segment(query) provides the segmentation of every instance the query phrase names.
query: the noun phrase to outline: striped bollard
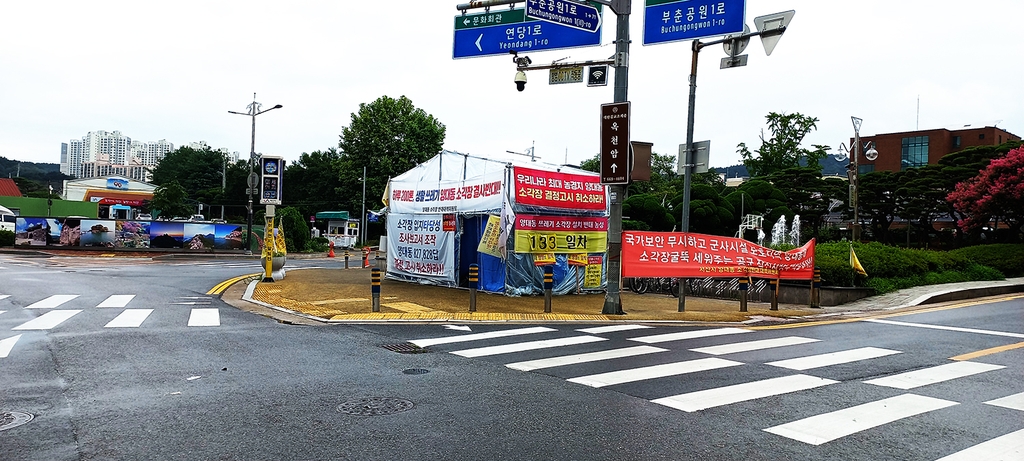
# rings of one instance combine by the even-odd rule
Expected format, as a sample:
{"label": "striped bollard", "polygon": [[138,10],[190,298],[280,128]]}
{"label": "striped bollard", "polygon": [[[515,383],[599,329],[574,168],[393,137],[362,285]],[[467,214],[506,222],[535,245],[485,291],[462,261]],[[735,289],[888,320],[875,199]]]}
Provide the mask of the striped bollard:
{"label": "striped bollard", "polygon": [[478,285],[478,264],[471,264],[469,267],[469,287],[470,291],[469,306],[469,312],[476,312],[477,291]]}
{"label": "striped bollard", "polygon": [[770,310],[777,311],[778,309],[779,286],[780,282],[779,279],[770,279],[769,284],[772,292],[771,295],[771,305]]}
{"label": "striped bollard", "polygon": [[349,269],[349,261],[350,255],[349,251],[346,250],[344,257],[345,263],[345,269]]}
{"label": "striped bollard", "polygon": [[740,303],[740,312],[747,312],[747,300],[749,285],[749,276],[741,276],[739,279]]}
{"label": "striped bollard", "polygon": [[381,279],[381,274],[379,268],[373,268],[371,271],[371,282],[372,304],[372,312],[380,312],[380,301]]}
{"label": "striped bollard", "polygon": [[553,278],[553,266],[544,266],[544,282],[545,304],[544,313],[552,313],[552,300]]}

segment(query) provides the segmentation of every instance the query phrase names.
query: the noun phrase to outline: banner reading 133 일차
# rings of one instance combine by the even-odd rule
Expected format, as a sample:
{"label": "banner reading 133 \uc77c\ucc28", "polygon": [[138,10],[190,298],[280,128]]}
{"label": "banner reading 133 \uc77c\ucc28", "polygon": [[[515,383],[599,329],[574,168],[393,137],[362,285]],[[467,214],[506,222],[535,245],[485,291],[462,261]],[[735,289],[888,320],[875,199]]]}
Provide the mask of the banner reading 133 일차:
{"label": "banner reading 133 \uc77c\ucc28", "polygon": [[581,210],[606,210],[605,190],[598,176],[554,172],[538,170],[515,166],[514,172],[515,200],[517,204]]}
{"label": "banner reading 133 \uc77c\ucc28", "polygon": [[607,240],[608,218],[601,217],[550,216],[517,214],[515,221],[515,252],[520,253],[601,253],[607,250]]}
{"label": "banner reading 133 \uc77c\ucc28", "polygon": [[622,277],[679,277],[688,278],[753,276],[751,277],[809,280],[813,278],[815,240],[812,240],[800,248],[784,252],[763,247],[743,239],[691,233],[680,233],[625,231],[622,238]]}

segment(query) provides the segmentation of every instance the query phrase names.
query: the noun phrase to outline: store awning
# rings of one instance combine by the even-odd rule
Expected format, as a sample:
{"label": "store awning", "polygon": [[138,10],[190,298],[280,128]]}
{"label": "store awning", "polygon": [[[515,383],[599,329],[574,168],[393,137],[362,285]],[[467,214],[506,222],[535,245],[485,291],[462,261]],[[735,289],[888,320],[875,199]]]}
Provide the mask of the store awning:
{"label": "store awning", "polygon": [[140,193],[120,192],[97,190],[91,190],[86,192],[84,199],[87,202],[97,203],[101,205],[116,205],[141,206],[146,201],[152,199],[153,194],[149,193]]}
{"label": "store awning", "polygon": [[317,212],[315,216],[317,219],[340,220],[349,220],[349,211],[326,211],[324,212]]}

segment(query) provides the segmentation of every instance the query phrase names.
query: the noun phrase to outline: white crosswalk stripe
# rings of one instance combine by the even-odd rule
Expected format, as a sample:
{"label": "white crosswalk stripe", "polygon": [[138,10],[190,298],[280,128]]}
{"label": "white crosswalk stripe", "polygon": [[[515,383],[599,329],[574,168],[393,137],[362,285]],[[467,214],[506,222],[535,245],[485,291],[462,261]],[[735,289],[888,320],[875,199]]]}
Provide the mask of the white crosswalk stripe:
{"label": "white crosswalk stripe", "polygon": [[105,328],[135,328],[139,327],[153,311],[153,309],[126,309],[105,325]]}
{"label": "white crosswalk stripe", "polygon": [[421,339],[409,341],[411,343],[422,348],[434,345],[446,344],[496,338],[556,331],[555,329],[544,327],[530,327],[525,328],[495,331],[494,332],[480,333],[457,336],[453,336],[425,339]]}
{"label": "white crosswalk stripe", "polygon": [[743,363],[717,358],[704,358],[695,360],[608,372],[568,379],[568,381],[593,387],[601,387],[651,379],[673,376],[735,366],[743,365]]}
{"label": "white crosswalk stripe", "polygon": [[1024,411],[1024,392],[1015,394],[985,402],[985,404],[992,405],[1015,410]]}
{"label": "white crosswalk stripe", "polygon": [[129,302],[136,296],[134,295],[112,295],[95,307],[99,308],[122,308],[126,307]]}
{"label": "white crosswalk stripe", "polygon": [[652,400],[652,402],[689,412],[693,412],[710,408],[772,396],[795,392],[840,383],[837,381],[800,374],[751,382],[699,391]]}
{"label": "white crosswalk stripe", "polygon": [[53,310],[13,328],[13,330],[49,330],[59,325],[82,311],[80,310]]}
{"label": "white crosswalk stripe", "polygon": [[832,412],[814,416],[766,429],[764,431],[813,445],[819,445],[859,432],[906,418],[956,405],[956,402],[912,394],[904,394]]}
{"label": "white crosswalk stripe", "polygon": [[597,327],[578,329],[576,331],[589,334],[601,334],[613,332],[653,328],[652,326],[632,324],[624,324],[622,325],[612,325]]}
{"label": "white crosswalk stripe", "polygon": [[987,441],[942,458],[936,461],[975,461],[979,460],[992,461],[1019,461],[1024,459],[1024,429],[1022,429]]}
{"label": "white crosswalk stripe", "polygon": [[785,337],[778,338],[727,344],[700,348],[690,349],[691,351],[715,355],[721,355],[752,351],[780,347],[810,343],[819,341],[821,340],[799,337]]}
{"label": "white crosswalk stripe", "polygon": [[0,358],[6,358],[9,354],[15,345],[21,337],[21,334],[15,336],[1,340],[0,341]]}
{"label": "white crosswalk stripe", "polygon": [[190,316],[188,322],[188,326],[192,327],[195,326],[220,326],[219,310],[215,308],[197,308],[191,310]]}
{"label": "white crosswalk stripe", "polygon": [[699,338],[746,333],[751,333],[751,330],[736,328],[721,328],[717,329],[713,329],[697,330],[682,332],[640,337],[629,338],[630,341],[635,341],[649,344]]}
{"label": "white crosswalk stripe", "polygon": [[801,371],[835,365],[848,363],[891,355],[901,353],[898,351],[872,347],[865,347],[856,349],[790,359],[771,362],[766,363],[770,365],[795,370]]}
{"label": "white crosswalk stripe", "polygon": [[603,341],[608,339],[594,336],[574,336],[576,337],[561,338],[527,342],[514,343],[506,345],[492,346],[471,349],[461,350],[450,352],[453,354],[465,357],[479,357],[532,350]]}
{"label": "white crosswalk stripe", "polygon": [[6,299],[7,298],[11,296],[9,295],[0,295],[0,300]]}
{"label": "white crosswalk stripe", "polygon": [[[53,310],[12,328],[12,330],[49,330],[61,325],[84,310],[80,309],[70,309],[66,307],[78,307],[86,301],[78,295],[64,294],[60,295],[52,295],[28,305],[23,309],[53,309]],[[134,309],[126,308],[138,296],[133,294],[116,294],[108,296],[102,301],[94,306],[98,309],[123,309],[117,316],[106,324],[104,328],[140,328],[155,311],[154,309]],[[215,308],[209,309],[192,309],[187,325],[199,327],[214,326],[220,326],[220,320],[219,311]],[[195,305],[208,305],[212,302],[212,298],[205,296],[185,297],[197,300],[186,304]],[[11,295],[0,295],[0,299],[7,299]],[[0,310],[0,315],[11,311]]]}
{"label": "white crosswalk stripe", "polygon": [[59,306],[78,297],[78,295],[54,295],[25,307],[27,309],[41,309],[54,308]]}
{"label": "white crosswalk stripe", "polygon": [[964,361],[952,363],[870,380],[864,382],[870,384],[906,390],[994,370],[1005,368],[1004,366]]}
{"label": "white crosswalk stripe", "polygon": [[555,357],[506,364],[506,367],[523,371],[530,371],[539,369],[607,360],[619,358],[630,357],[659,352],[665,352],[669,350],[652,346],[635,346],[633,347],[623,348],[579,354]]}

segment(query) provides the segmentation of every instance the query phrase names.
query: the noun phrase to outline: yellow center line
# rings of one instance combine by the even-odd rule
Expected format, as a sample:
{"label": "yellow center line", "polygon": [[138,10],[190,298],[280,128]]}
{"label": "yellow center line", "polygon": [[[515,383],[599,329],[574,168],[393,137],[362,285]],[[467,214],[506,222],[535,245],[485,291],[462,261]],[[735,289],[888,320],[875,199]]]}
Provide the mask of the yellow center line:
{"label": "yellow center line", "polygon": [[257,273],[255,274],[250,274],[237,277],[222,282],[211,289],[205,294],[212,295],[219,295],[223,293],[227,288],[236,283],[247,278],[256,276],[261,275]]}
{"label": "yellow center line", "polygon": [[1007,345],[990,348],[956,356],[950,358],[951,360],[964,361],[973,359],[984,356],[1020,348],[1024,348],[1024,342]]}
{"label": "yellow center line", "polygon": [[746,327],[746,329],[753,330],[768,330],[785,329],[806,327],[827,325],[856,322],[871,319],[879,319],[910,315],[948,310],[990,303],[997,301],[1004,301],[1016,299],[1024,296],[1012,296],[995,300],[973,301],[943,306],[897,312],[891,312],[876,314],[872,314],[861,317],[834,320],[816,321],[788,324],[752,327]]}

